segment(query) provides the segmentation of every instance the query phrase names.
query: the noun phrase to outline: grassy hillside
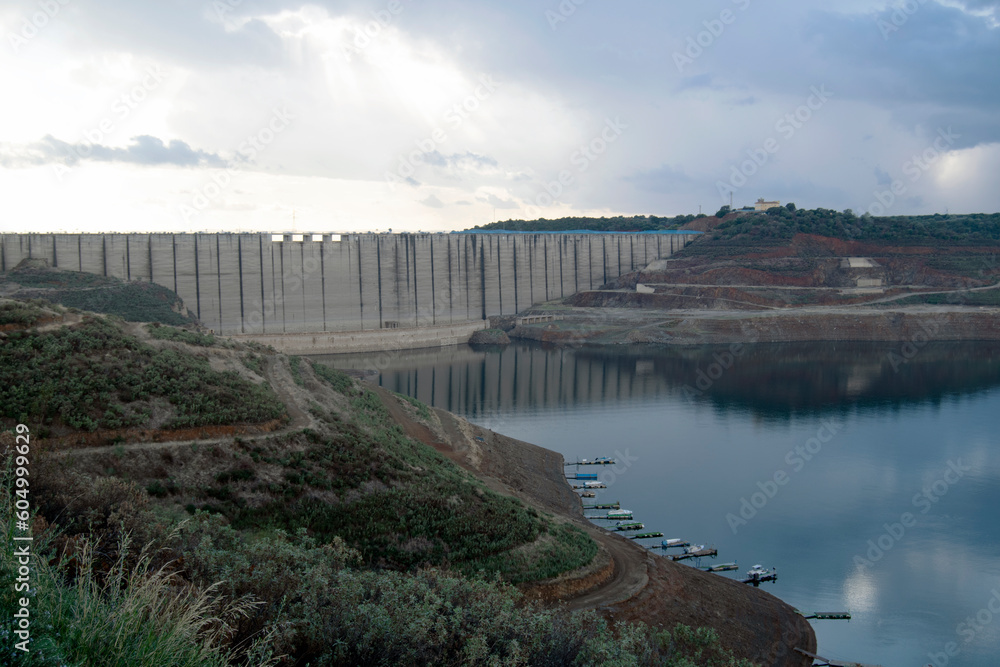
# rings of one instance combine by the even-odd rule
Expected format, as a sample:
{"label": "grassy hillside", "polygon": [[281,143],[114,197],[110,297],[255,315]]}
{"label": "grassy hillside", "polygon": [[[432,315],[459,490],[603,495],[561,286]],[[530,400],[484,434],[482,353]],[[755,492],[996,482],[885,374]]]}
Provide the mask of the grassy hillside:
{"label": "grassy hillside", "polygon": [[[678,627],[672,632],[656,632],[640,624],[612,627],[593,612],[569,615],[527,604],[512,583],[546,578],[589,562],[597,551],[593,540],[570,524],[493,491],[428,446],[410,439],[391,417],[380,395],[338,371],[170,327],[131,326],[115,319],[87,316],[79,323],[47,331],[27,329],[11,333],[0,348],[3,389],[0,440],[0,497],[7,540],[24,532],[14,522],[14,424],[29,424],[32,433],[31,486],[34,543],[31,654],[15,653],[5,628],[4,662],[26,665],[565,665],[744,665],[723,652],[712,632]],[[288,411],[298,422],[277,433],[214,438],[188,444],[120,441],[116,446],[49,452],[42,429],[99,433],[119,425],[221,424],[270,417]],[[11,594],[18,567],[10,549],[0,553],[0,612],[10,619],[17,607]],[[427,407],[411,400],[401,404],[415,420],[433,417]],[[30,322],[37,313],[28,305],[13,320]]]}
{"label": "grassy hillside", "polygon": [[29,263],[4,273],[0,273],[0,283],[20,286],[14,295],[22,299],[39,298],[71,308],[114,315],[133,322],[158,322],[169,325],[180,326],[194,323],[194,318],[181,312],[181,300],[174,292],[156,284],[145,282],[126,282],[113,277],[105,277],[94,274],[56,269],[33,265]]}
{"label": "grassy hillside", "polygon": [[269,387],[254,384],[236,373],[215,371],[206,359],[172,348],[155,348],[124,333],[122,323],[90,315],[77,325],[46,331],[10,331],[0,350],[0,422],[8,426],[18,422],[35,424],[41,433],[61,435],[81,430],[116,429],[134,427],[175,428],[262,422],[279,418],[285,409]]}
{"label": "grassy hillside", "polygon": [[[589,562],[597,546],[580,530],[491,490],[430,448],[405,436],[377,394],[338,372],[297,361],[297,382],[311,406],[313,427],[252,438],[220,438],[205,444],[157,446],[123,442],[98,453],[43,454],[42,441],[35,440],[31,465],[36,551],[47,555],[35,561],[33,653],[4,657],[35,665],[420,664],[562,664],[577,657],[589,664],[634,664],[641,655],[667,665],[671,639],[638,626],[620,629],[621,640],[594,614],[568,617],[524,605],[512,582],[542,579]],[[269,384],[249,380],[275,364],[292,376],[289,359],[222,345],[212,338],[166,327],[130,328],[118,320],[89,316],[77,324],[51,330],[10,331],[1,349],[3,427],[29,424],[36,439],[47,429],[61,434],[143,426],[217,425],[272,417],[286,410]],[[14,536],[12,433],[1,431],[6,539]],[[27,325],[50,311],[28,304],[4,309],[11,321]],[[8,549],[0,558],[0,579],[11,592],[17,566]],[[14,600],[6,593],[0,601],[4,614],[14,614]],[[243,365],[244,372],[215,370],[222,362]],[[425,406],[413,404],[414,415],[429,414]]]}
{"label": "grassy hillside", "polygon": [[512,498],[499,495],[429,447],[407,437],[391,419],[378,395],[334,371],[322,368],[332,388],[340,386],[347,413],[334,415],[317,408],[318,427],[262,440],[233,449],[220,449],[215,464],[203,463],[219,470],[211,480],[196,479],[187,484],[172,482],[170,495],[189,502],[186,507],[224,514],[236,528],[258,531],[279,528],[293,533],[303,528],[323,542],[338,537],[357,550],[366,565],[406,570],[428,566],[443,566],[465,573],[499,574],[513,583],[547,578],[588,563],[597,546],[578,529],[559,523]]}

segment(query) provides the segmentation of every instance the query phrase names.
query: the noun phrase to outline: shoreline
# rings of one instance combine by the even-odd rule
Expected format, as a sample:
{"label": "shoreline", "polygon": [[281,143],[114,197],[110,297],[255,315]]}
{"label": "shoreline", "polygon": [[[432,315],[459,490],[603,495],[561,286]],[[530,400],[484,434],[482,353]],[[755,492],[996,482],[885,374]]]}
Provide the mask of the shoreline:
{"label": "shoreline", "polygon": [[868,308],[812,308],[760,311],[670,310],[635,308],[580,308],[557,306],[535,309],[537,313],[558,314],[559,320],[554,322],[516,325],[508,334],[512,339],[524,339],[559,344],[599,344],[608,345],[642,343],[682,345],[788,342],[910,342],[924,344],[929,341],[1000,341],[1000,307],[916,306],[878,309]]}
{"label": "shoreline", "polygon": [[570,611],[594,609],[610,621],[641,621],[655,627],[672,628],[677,624],[714,628],[725,647],[762,665],[798,667],[812,663],[793,649],[816,650],[816,637],[811,625],[788,604],[766,591],[748,586],[723,576],[676,563],[624,537],[596,526],[584,517],[581,499],[566,481],[562,454],[485,429],[443,409],[431,408],[432,419],[419,422],[410,417],[389,391],[373,385],[407,435],[432,447],[497,491],[514,497],[581,528],[597,542],[600,549],[591,564],[551,579],[518,585],[526,598]]}

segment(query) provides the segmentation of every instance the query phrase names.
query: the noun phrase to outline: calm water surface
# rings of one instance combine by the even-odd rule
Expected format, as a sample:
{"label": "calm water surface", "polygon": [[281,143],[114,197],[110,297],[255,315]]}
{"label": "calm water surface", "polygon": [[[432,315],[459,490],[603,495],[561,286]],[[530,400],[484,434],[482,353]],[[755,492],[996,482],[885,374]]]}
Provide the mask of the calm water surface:
{"label": "calm water surface", "polygon": [[461,415],[488,428],[561,452],[569,460],[613,455],[620,464],[600,472],[610,486],[597,499],[618,500],[651,530],[718,547],[718,562],[738,561],[740,575],[754,563],[778,568],[780,579],[765,589],[803,611],[851,611],[852,621],[813,621],[823,656],[893,666],[1000,664],[1000,362],[1000,344],[929,344],[903,363],[899,344],[782,344],[747,346],[732,356],[728,346],[697,348],[632,347],[559,349],[519,343],[502,350],[475,350],[467,346],[384,355],[341,355],[317,358],[340,368],[379,368],[381,385]]}

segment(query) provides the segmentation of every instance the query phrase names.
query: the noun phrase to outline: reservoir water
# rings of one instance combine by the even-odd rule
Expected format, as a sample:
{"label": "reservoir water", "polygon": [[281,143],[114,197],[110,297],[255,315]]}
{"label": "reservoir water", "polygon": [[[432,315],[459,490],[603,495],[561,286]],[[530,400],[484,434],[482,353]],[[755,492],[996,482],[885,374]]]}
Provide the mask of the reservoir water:
{"label": "reservoir water", "polygon": [[802,611],[850,611],[852,621],[812,620],[823,657],[891,666],[951,665],[992,666],[1000,661],[1000,343],[931,343],[919,349],[896,343],[862,344],[824,343],[697,347],[595,347],[559,348],[518,342],[504,349],[473,349],[467,346],[376,355],[341,355],[313,358],[340,368],[378,369],[378,383],[499,432],[558,451],[568,460],[613,456],[619,463],[606,469],[587,468],[609,484],[598,500],[618,500],[651,530],[719,548],[718,562],[737,561],[740,570],[717,576],[740,576],[755,563],[778,568],[779,579],[764,588]]}

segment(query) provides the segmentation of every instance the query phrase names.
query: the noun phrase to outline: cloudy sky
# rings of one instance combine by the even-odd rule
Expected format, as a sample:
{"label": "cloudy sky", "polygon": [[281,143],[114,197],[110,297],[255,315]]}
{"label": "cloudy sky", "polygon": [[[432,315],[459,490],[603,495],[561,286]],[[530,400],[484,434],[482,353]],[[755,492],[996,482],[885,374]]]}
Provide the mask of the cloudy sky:
{"label": "cloudy sky", "polygon": [[890,214],[1000,211],[1000,3],[996,0],[910,0],[892,3],[857,0],[715,0],[685,4],[660,0],[354,0],[345,2],[281,0],[4,0],[0,5],[0,231],[263,230],[277,231],[451,230],[502,219],[585,215],[712,213],[731,198],[738,207],[763,197],[799,205]]}

